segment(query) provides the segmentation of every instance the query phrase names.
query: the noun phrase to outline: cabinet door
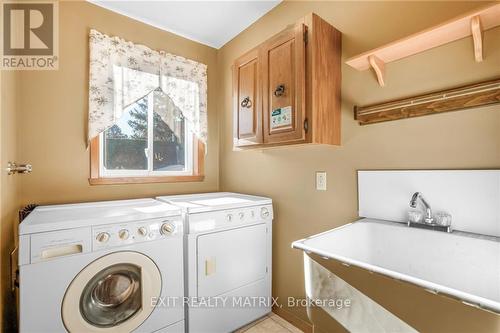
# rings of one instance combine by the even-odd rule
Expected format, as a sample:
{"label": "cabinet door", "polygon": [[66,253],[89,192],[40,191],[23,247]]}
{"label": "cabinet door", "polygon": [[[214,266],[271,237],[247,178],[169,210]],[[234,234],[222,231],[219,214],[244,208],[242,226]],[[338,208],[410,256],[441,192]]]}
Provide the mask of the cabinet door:
{"label": "cabinet door", "polygon": [[233,68],[234,110],[233,117],[234,127],[234,146],[245,146],[262,143],[262,109],[259,54],[258,49],[256,49],[239,58],[235,63]]}
{"label": "cabinet door", "polygon": [[274,143],[305,140],[304,122],[305,118],[305,38],[306,28],[303,23],[297,25],[284,31],[262,45],[263,105],[264,143]]}

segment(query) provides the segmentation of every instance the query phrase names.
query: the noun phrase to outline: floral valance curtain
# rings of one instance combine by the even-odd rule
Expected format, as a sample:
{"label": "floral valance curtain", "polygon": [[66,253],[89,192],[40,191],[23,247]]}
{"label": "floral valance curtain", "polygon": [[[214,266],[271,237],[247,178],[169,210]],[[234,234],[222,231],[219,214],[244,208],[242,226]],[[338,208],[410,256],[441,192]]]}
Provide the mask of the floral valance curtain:
{"label": "floral valance curtain", "polygon": [[146,46],[132,43],[117,37],[111,37],[91,29],[90,36],[89,118],[88,131],[89,141],[116,123],[122,115],[125,108],[148,95],[154,92],[154,110],[168,126],[180,113],[189,124],[189,129],[206,145],[207,133],[207,65],[161,51],[152,50]]}

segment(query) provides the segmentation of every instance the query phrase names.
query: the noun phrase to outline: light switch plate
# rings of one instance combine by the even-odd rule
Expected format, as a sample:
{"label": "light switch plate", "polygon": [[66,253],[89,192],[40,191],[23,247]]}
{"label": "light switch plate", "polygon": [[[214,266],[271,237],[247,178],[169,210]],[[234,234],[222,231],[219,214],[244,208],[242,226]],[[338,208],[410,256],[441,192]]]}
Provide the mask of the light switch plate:
{"label": "light switch plate", "polygon": [[323,171],[317,171],[316,174],[316,190],[322,191],[326,191],[327,189],[327,173]]}

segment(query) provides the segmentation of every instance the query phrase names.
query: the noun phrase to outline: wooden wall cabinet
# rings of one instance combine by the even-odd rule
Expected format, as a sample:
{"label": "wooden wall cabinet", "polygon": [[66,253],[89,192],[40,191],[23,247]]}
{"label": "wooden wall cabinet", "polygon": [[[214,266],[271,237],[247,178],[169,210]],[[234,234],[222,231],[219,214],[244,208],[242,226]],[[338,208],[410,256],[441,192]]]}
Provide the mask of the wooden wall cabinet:
{"label": "wooden wall cabinet", "polygon": [[240,146],[245,146],[259,144],[263,143],[262,130],[262,109],[261,94],[259,90],[261,86],[261,64],[258,49],[254,49],[243,56],[236,60],[233,71],[235,91],[234,119],[235,129],[237,136],[235,136],[235,145]]}
{"label": "wooden wall cabinet", "polygon": [[233,113],[234,129],[234,139],[233,144],[235,148],[260,148],[273,146],[310,143],[340,145],[340,91],[341,71],[340,67],[341,47],[341,35],[339,31],[315,14],[310,14],[261,44],[236,60],[233,67],[233,89],[234,109]]}

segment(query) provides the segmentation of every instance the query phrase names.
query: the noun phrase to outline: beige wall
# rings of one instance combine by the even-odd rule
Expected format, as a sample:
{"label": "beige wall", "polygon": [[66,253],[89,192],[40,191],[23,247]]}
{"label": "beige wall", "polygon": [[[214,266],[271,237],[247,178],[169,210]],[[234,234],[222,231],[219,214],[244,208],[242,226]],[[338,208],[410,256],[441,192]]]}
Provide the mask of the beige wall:
{"label": "beige wall", "polygon": [[[20,132],[19,130],[20,160],[33,163],[33,174],[21,177],[21,190],[22,204],[35,202],[40,204],[145,197],[171,193],[194,192],[202,192],[218,190],[218,124],[215,105],[216,101],[216,50],[211,48],[133,20],[86,2],[61,2],[60,7],[60,62],[58,71],[27,71],[20,74],[20,86],[22,93],[19,116]],[[86,123],[88,111],[88,34],[91,28],[132,41],[208,64],[208,118],[209,134],[205,181],[192,183],[113,185],[90,186],[88,182],[89,172],[89,153],[86,149]]]}
{"label": "beige wall", "polygon": [[[1,256],[0,275],[1,308],[0,326],[7,330],[15,325],[15,308],[13,300],[13,296],[10,290],[9,270],[10,255],[14,242],[14,226],[17,220],[17,211],[19,207],[19,178],[15,176],[9,176],[4,170],[8,161],[16,161],[18,154],[18,142],[17,138],[18,120],[17,108],[18,102],[17,98],[18,84],[18,79],[14,72],[2,72],[0,76],[1,93],[0,98],[0,167],[1,171],[0,176],[0,230],[1,234],[0,241],[0,252]],[[3,318],[7,318],[4,323]]]}
{"label": "beige wall", "polygon": [[[231,65],[234,59],[309,12],[315,12],[339,29],[343,34],[343,60],[359,53],[430,26],[482,4],[475,2],[284,2],[222,48],[218,55],[220,124],[221,128],[221,145],[220,174],[222,190],[246,192],[273,197],[276,216],[273,234],[273,294],[282,298],[304,295],[302,253],[289,247],[292,241],[353,221],[357,218],[356,169],[471,168],[500,168],[500,106],[496,106],[360,127],[353,119],[352,107],[401,97],[493,78],[500,75],[500,27],[484,34],[485,62],[474,63],[472,43],[470,39],[464,39],[388,65],[385,89],[381,88],[370,71],[358,72],[344,64],[342,70],[342,147],[310,146],[282,148],[262,151],[232,151]],[[320,169],[328,172],[328,192],[317,192],[314,187],[314,173]],[[306,319],[304,309],[292,309],[300,317]]]}

